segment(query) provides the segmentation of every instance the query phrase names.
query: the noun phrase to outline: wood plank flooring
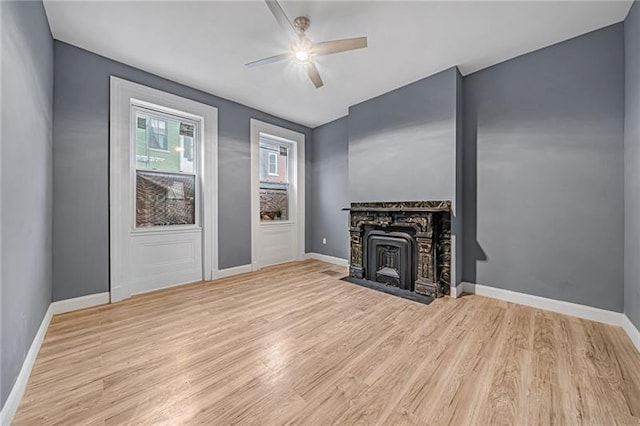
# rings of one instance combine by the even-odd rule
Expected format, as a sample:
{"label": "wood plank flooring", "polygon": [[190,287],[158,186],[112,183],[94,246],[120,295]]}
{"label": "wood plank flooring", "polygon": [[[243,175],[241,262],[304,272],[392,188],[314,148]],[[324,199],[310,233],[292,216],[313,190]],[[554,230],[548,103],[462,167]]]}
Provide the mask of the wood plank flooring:
{"label": "wood plank flooring", "polygon": [[259,272],[141,295],[123,302],[54,317],[38,357],[14,425],[280,424],[313,424],[544,425],[640,425],[640,356],[622,329],[482,297],[442,298],[427,306],[340,281],[347,269],[312,260],[267,268]]}

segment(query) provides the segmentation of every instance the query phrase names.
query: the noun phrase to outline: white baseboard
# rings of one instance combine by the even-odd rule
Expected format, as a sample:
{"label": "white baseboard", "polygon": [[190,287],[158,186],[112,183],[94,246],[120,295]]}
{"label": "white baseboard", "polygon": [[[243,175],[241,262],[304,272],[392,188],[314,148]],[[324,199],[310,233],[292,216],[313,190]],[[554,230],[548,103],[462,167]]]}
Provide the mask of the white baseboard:
{"label": "white baseboard", "polygon": [[109,293],[107,292],[53,302],[49,306],[24,360],[21,369],[10,393],[4,405],[0,414],[0,426],[9,425],[13,419],[24,394],[31,372],[44,339],[49,325],[53,315],[64,313],[87,308],[103,304],[108,304],[110,301]]}
{"label": "white baseboard", "polygon": [[104,293],[101,293],[83,296],[75,298],[57,301],[51,304],[51,308],[54,315],[78,310],[110,303],[110,295],[109,291]]}
{"label": "white baseboard", "polygon": [[450,289],[450,297],[455,298],[459,298],[465,290],[465,286],[463,285],[466,283],[460,283],[455,287],[451,286]]}
{"label": "white baseboard", "polygon": [[624,330],[629,337],[636,348],[640,353],[640,331],[631,321],[626,314],[623,314],[622,322],[622,326]]}
{"label": "white baseboard", "polygon": [[111,303],[114,303],[122,301],[131,297],[132,295],[129,291],[129,289],[121,286],[116,286],[118,287],[111,287],[110,292],[110,297]]}
{"label": "white baseboard", "polygon": [[484,285],[476,284],[468,282],[462,282],[456,289],[456,296],[452,288],[452,297],[458,297],[464,292],[479,295],[550,311],[576,317],[621,327],[629,337],[636,349],[640,352],[640,332],[630,320],[626,314],[602,309],[578,304],[526,294]]}
{"label": "white baseboard", "polygon": [[602,309],[589,306],[526,294],[489,286],[464,282],[463,285],[464,292],[470,293],[528,306],[576,317],[622,327],[622,318],[624,314],[617,312]]}
{"label": "white baseboard", "polygon": [[22,366],[11,391],[0,413],[0,425],[9,425],[13,419],[26,389],[29,378],[41,346],[44,339],[50,322],[53,315],[53,308],[50,303],[39,328],[35,336],[24,360]]}
{"label": "white baseboard", "polygon": [[347,267],[349,264],[347,259],[340,258],[326,255],[317,253],[306,253],[305,256],[306,259],[313,259],[341,266]]}
{"label": "white baseboard", "polygon": [[252,272],[252,267],[251,263],[246,265],[243,265],[235,267],[218,270],[214,275],[214,279],[218,279],[232,276],[245,273]]}

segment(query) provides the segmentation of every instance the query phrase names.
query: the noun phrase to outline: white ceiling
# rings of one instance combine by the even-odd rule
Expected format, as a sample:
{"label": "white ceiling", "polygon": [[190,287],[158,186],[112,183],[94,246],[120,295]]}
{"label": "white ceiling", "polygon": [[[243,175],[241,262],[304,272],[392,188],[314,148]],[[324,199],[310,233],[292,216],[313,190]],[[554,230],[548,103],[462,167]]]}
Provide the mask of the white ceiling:
{"label": "white ceiling", "polygon": [[312,22],[307,34],[315,41],[362,36],[367,36],[369,48],[318,58],[317,63],[326,86],[316,90],[300,65],[282,63],[247,69],[245,63],[286,51],[289,42],[264,2],[106,1],[67,1],[45,0],[44,4],[54,38],[184,84],[308,126],[314,127],[345,115],[350,106],[457,64],[464,75],[517,56],[623,20],[631,5],[632,1],[544,1],[532,2],[510,1],[400,2],[396,1],[318,2],[282,1],[281,5],[291,20],[300,15],[308,16]]}

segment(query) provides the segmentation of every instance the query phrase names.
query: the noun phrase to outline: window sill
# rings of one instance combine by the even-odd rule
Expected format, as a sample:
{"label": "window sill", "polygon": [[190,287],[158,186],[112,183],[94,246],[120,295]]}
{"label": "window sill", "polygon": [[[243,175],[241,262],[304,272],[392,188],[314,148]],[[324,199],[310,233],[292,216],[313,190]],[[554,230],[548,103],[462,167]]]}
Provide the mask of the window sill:
{"label": "window sill", "polygon": [[151,235],[172,233],[193,232],[202,232],[202,227],[195,225],[161,225],[157,226],[142,227],[136,228],[131,231],[131,236],[136,236]]}
{"label": "window sill", "polygon": [[272,221],[262,221],[260,222],[260,226],[268,226],[287,225],[291,225],[295,224],[295,221],[287,220],[280,221],[276,220]]}

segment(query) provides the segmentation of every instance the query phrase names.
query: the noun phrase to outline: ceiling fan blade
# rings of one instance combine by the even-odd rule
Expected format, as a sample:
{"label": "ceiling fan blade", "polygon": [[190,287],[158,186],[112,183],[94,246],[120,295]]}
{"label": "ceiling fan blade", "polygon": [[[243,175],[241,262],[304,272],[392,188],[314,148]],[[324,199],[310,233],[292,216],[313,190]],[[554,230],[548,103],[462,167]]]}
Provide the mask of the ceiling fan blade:
{"label": "ceiling fan blade", "polygon": [[278,1],[274,0],[264,0],[278,23],[283,30],[293,36],[297,36],[297,31],[292,23],[286,15]]}
{"label": "ceiling fan blade", "polygon": [[269,64],[275,63],[277,62],[291,59],[291,53],[284,53],[282,54],[276,55],[258,60],[245,64],[248,67],[252,67]]}
{"label": "ceiling fan blade", "polygon": [[354,38],[337,40],[314,43],[313,46],[313,53],[316,55],[326,55],[348,51],[367,47],[367,37]]}
{"label": "ceiling fan blade", "polygon": [[321,78],[318,70],[314,62],[309,62],[307,65],[307,72],[309,76],[316,88],[319,88],[323,86],[323,82]]}

